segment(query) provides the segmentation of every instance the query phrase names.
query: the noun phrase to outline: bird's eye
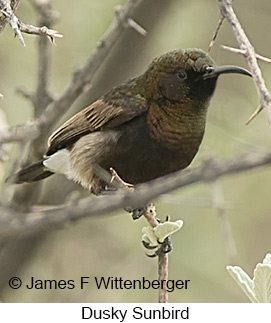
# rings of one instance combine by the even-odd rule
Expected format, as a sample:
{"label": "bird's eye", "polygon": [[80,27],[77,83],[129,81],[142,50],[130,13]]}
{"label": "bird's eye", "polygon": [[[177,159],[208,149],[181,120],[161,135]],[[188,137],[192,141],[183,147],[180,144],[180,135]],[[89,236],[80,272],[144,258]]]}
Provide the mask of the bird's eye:
{"label": "bird's eye", "polygon": [[177,73],[177,77],[181,80],[185,80],[187,77],[187,76],[186,72],[182,71],[178,71]]}

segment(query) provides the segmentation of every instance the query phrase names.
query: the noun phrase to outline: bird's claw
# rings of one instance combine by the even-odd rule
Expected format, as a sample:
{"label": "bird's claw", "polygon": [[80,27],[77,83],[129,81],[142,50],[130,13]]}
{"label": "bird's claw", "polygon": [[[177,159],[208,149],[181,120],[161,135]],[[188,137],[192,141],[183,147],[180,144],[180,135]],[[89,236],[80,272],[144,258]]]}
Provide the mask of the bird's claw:
{"label": "bird's claw", "polygon": [[126,211],[132,214],[132,219],[135,220],[139,219],[146,211],[147,207],[145,206],[146,207],[142,207],[134,209],[131,207],[126,207],[125,210]]}
{"label": "bird's claw", "polygon": [[160,247],[156,246],[153,246],[148,243],[147,242],[143,240],[142,242],[143,246],[147,249],[152,250],[156,249],[154,253],[152,254],[146,254],[148,257],[153,258],[159,256],[161,252],[166,253],[170,253],[168,252],[172,251],[172,242],[170,237],[167,237],[162,243],[158,241],[158,244],[160,244]]}
{"label": "bird's claw", "polygon": [[143,246],[147,249],[152,250],[157,248],[157,246],[152,245],[148,242],[144,240],[142,240],[142,242]]}
{"label": "bird's claw", "polygon": [[161,248],[160,248],[162,252],[167,253],[171,252],[173,248],[172,243],[171,237],[167,237],[163,242]]}

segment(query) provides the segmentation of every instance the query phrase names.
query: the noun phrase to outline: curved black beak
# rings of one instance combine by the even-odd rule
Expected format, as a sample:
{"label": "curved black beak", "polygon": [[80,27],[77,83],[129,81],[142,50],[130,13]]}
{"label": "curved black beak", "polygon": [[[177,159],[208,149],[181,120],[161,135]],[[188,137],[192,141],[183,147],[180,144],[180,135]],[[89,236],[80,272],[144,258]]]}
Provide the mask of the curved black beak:
{"label": "curved black beak", "polygon": [[243,68],[237,66],[231,65],[224,65],[226,66],[212,67],[214,66],[207,67],[205,73],[203,74],[203,78],[204,80],[217,77],[221,74],[234,73],[246,75],[252,77],[252,74],[247,70]]}

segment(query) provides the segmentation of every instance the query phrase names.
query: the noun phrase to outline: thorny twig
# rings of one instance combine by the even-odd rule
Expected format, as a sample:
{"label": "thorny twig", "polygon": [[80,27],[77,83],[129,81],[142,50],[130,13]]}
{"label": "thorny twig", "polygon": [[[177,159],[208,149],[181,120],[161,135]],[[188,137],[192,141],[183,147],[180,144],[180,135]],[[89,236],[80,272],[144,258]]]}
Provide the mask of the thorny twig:
{"label": "thorny twig", "polygon": [[8,21],[5,16],[2,12],[3,9],[9,6],[13,11],[14,12],[17,8],[19,4],[20,0],[0,0],[0,34],[4,29],[5,27],[8,22]]}
{"label": "thorny twig", "polygon": [[9,0],[0,0],[0,11],[4,17],[4,18],[9,24],[12,29],[13,29],[15,37],[17,37],[23,46],[25,46],[25,43],[19,27],[19,20],[15,15],[12,8],[11,9],[11,4]]}
{"label": "thorny twig", "polygon": [[[51,96],[48,92],[46,68],[48,65],[48,54],[46,58],[46,49],[39,47],[39,65],[39,82],[35,93],[26,93],[29,98],[35,107],[35,118],[33,122],[29,122],[25,125],[11,128],[0,132],[0,145],[6,142],[17,141],[21,143],[29,142],[29,158],[34,158],[40,145],[41,150],[44,145],[40,142],[45,139],[61,115],[66,112],[89,84],[100,66],[104,63],[106,57],[126,30],[132,27],[125,21],[134,15],[135,9],[145,0],[128,0],[121,10],[119,15],[112,23],[109,27],[96,48],[85,62],[71,75],[71,78],[61,96],[55,97]],[[1,270],[0,285],[0,289],[6,285],[6,275],[11,275],[12,270],[14,273],[25,259],[25,255],[30,255],[30,250],[43,238],[43,234],[36,234],[23,237],[19,235],[7,237],[0,235],[0,256],[2,263],[9,263],[9,271],[4,273]],[[15,188],[4,184],[1,194],[7,197],[2,205],[8,212],[8,214],[0,212],[0,217],[9,221],[13,216],[29,209],[30,205],[35,204],[40,193],[39,182],[32,185],[23,185],[16,189],[11,203],[10,199],[12,191]],[[32,0],[37,12],[39,9],[47,11],[46,6],[50,1],[48,0]],[[6,22],[2,18],[0,12],[0,33]],[[50,29],[50,23],[39,20],[38,25],[47,25]],[[47,41],[46,37],[38,37],[39,46],[42,41]],[[34,222],[40,217],[33,217]],[[12,3],[20,0],[11,0]],[[46,100],[40,100],[41,96]],[[43,15],[39,11],[39,16]],[[48,40],[46,46],[48,50]],[[37,222],[36,230],[39,225]],[[43,154],[40,150],[39,154]],[[43,233],[47,233],[46,229]]]}
{"label": "thorny twig", "polygon": [[[2,131],[0,131],[0,145],[7,142],[33,140],[39,136],[46,129],[48,130],[54,123],[59,115],[67,111],[72,104],[79,96],[83,92],[85,87],[90,84],[95,73],[102,64],[108,54],[122,34],[124,30],[131,27],[131,24],[127,23],[128,19],[133,15],[135,8],[139,6],[144,0],[129,0],[124,7],[118,8],[117,12],[117,16],[101,39],[98,45],[84,64],[77,69],[72,76],[71,80],[61,95],[50,103],[43,113],[34,122],[24,125]],[[20,133],[20,136],[16,137],[16,133]],[[138,28],[132,28],[139,32]],[[46,137],[46,132],[42,134]],[[22,136],[24,132],[26,136]],[[34,129],[28,129],[32,127]]]}
{"label": "thorny twig", "polygon": [[[222,48],[230,52],[236,53],[238,54],[245,55],[247,51],[223,45],[221,45]],[[260,105],[249,118],[246,122],[246,126],[247,125],[263,110],[263,106]],[[260,55],[256,53],[255,54],[255,55],[257,59],[266,63],[271,63],[271,59],[264,56]]]}
{"label": "thorny twig", "polygon": [[128,205],[134,208],[141,206],[161,195],[172,191],[178,189],[201,182],[211,182],[220,177],[237,173],[239,174],[245,171],[267,165],[271,165],[271,154],[269,151],[265,152],[258,150],[252,153],[243,154],[232,159],[223,161],[208,160],[203,166],[189,170],[178,172],[156,180],[155,181],[139,185],[134,191],[130,190],[120,190],[113,194],[90,199],[89,197],[79,200],[76,205],[62,205],[43,209],[41,213],[36,210],[31,210],[27,213],[23,213],[16,211],[9,207],[2,207],[0,210],[0,236],[7,237],[16,235],[29,236],[43,233],[52,229],[62,228],[67,223],[77,221],[83,218],[105,214],[127,206]]}
{"label": "thorny twig", "polygon": [[0,0],[0,11],[13,30],[15,35],[19,40],[23,46],[25,46],[25,42],[23,36],[22,37],[22,32],[30,34],[45,36],[52,42],[54,41],[54,38],[59,38],[63,37],[63,35],[56,31],[48,28],[45,26],[41,27],[37,27],[32,25],[26,24],[19,20],[15,14],[14,15],[14,10],[12,9],[11,4],[9,0]]}
{"label": "thorny twig", "polygon": [[253,120],[254,120],[257,115],[263,110],[263,106],[259,106],[251,115],[248,119],[245,124],[247,125]]}
{"label": "thorny twig", "polygon": [[[229,47],[231,46],[220,45],[222,48],[230,52],[239,54],[244,55],[247,53],[245,52],[247,51],[243,50],[237,48]],[[255,55],[257,59],[266,63],[271,63],[271,59],[264,56],[260,55],[256,53],[255,54]]]}
{"label": "thorny twig", "polygon": [[226,18],[231,26],[236,39],[247,60],[249,66],[251,70],[254,80],[260,99],[260,107],[253,113],[254,117],[263,109],[266,111],[269,122],[271,123],[271,95],[267,88],[263,79],[262,74],[257,62],[257,56],[254,49],[246,35],[232,7],[232,2],[229,0],[217,0],[221,11],[222,16]]}
{"label": "thorny twig", "polygon": [[[158,276],[159,282],[168,280],[168,253],[163,251],[162,249],[161,249],[158,254]],[[144,216],[150,225],[154,228],[158,226],[159,222],[157,221],[156,214],[156,209],[154,204],[149,204],[144,214]],[[158,299],[159,303],[167,303],[168,301],[168,293],[164,283],[163,285],[160,285]]]}
{"label": "thorny twig", "polygon": [[219,221],[221,224],[222,232],[225,244],[226,249],[231,261],[234,262],[238,260],[237,255],[238,257],[237,249],[234,238],[232,230],[231,225],[227,216],[226,211],[224,194],[221,182],[220,183],[217,179],[211,183],[211,189],[212,205],[213,209],[215,209],[217,213]]}
{"label": "thorny twig", "polygon": [[47,28],[46,26],[38,27],[28,24],[24,24],[23,22],[19,21],[18,24],[19,30],[25,33],[36,35],[45,36],[53,43],[55,38],[61,38],[64,36],[58,32],[58,31]]}
{"label": "thorny twig", "polygon": [[214,45],[215,41],[222,26],[223,22],[225,18],[223,17],[224,16],[220,17],[217,27],[214,33],[208,48],[208,52],[210,52]]}

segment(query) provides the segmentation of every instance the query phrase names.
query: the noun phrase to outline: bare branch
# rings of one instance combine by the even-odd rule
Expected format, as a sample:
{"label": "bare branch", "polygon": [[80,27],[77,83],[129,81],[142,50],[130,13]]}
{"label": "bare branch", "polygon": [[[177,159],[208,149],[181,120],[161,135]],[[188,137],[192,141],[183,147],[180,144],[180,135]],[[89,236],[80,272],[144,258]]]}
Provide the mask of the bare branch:
{"label": "bare branch", "polygon": [[226,211],[225,199],[223,190],[221,182],[217,180],[214,180],[211,186],[212,207],[217,211],[217,213],[222,230],[222,235],[224,238],[225,246],[229,257],[232,262],[236,262],[238,258],[237,255],[238,257],[237,249],[232,230],[230,222],[227,216]]}
{"label": "bare branch", "polygon": [[140,35],[145,36],[147,35],[147,31],[134,20],[130,18],[128,18],[127,21],[128,25],[140,34]]}
{"label": "bare branch", "polygon": [[208,48],[208,52],[210,52],[214,45],[215,41],[222,26],[223,22],[225,18],[223,17],[224,16],[220,17],[218,24],[212,38]]}
{"label": "bare branch", "polygon": [[232,7],[230,0],[217,0],[218,4],[219,4],[222,15],[227,19],[231,26],[234,34],[239,45],[241,50],[243,50],[249,66],[251,70],[254,80],[260,99],[260,106],[266,111],[269,122],[271,123],[271,95],[267,88],[263,79],[261,71],[258,65],[257,60],[256,54],[254,49],[246,35]]}
{"label": "bare branch", "polygon": [[[222,48],[230,52],[239,54],[244,55],[247,53],[245,52],[247,51],[243,50],[237,48],[229,47],[231,46],[220,45]],[[266,63],[271,63],[271,59],[264,56],[260,55],[256,53],[255,54],[255,55],[257,59],[262,61]]]}
{"label": "bare branch", "polygon": [[19,19],[15,16],[11,7],[11,4],[9,0],[0,0],[0,4],[1,12],[5,18],[5,19],[13,30],[15,35],[15,38],[16,36],[24,47],[25,45],[25,44],[19,25]]}
{"label": "bare branch", "polygon": [[83,66],[78,68],[73,75],[71,83],[67,87],[62,96],[57,100],[52,102],[44,112],[40,120],[42,125],[46,126],[54,122],[56,117],[67,111],[67,110],[83,91],[85,87],[91,83],[95,73],[102,64],[105,58],[109,53],[121,35],[123,31],[127,28],[127,24],[124,23],[133,13],[135,9],[143,0],[129,0],[123,10],[119,10],[116,18],[108,29],[96,48],[92,53]]}
{"label": "bare branch", "polygon": [[[17,131],[13,128],[4,132],[4,134],[0,131],[0,144],[7,142],[17,141],[24,140],[22,141],[32,140],[38,137],[42,133],[46,136],[44,129],[49,129],[56,121],[58,116],[66,112],[83,91],[86,86],[89,85],[98,69],[103,63],[105,58],[109,53],[125,29],[129,28],[129,24],[125,23],[133,14],[136,7],[140,5],[144,0],[129,0],[124,8],[119,11],[116,18],[110,26],[96,48],[84,64],[75,71],[70,82],[60,97],[52,101],[47,108],[35,122],[25,125],[17,127]],[[20,136],[13,136],[16,132],[20,133]],[[34,129],[27,129],[32,127]],[[25,131],[25,137],[23,134]]]}
{"label": "bare branch", "polygon": [[33,122],[29,122],[22,126],[18,126],[7,128],[9,129],[1,130],[0,133],[0,146],[4,143],[8,143],[16,141],[19,142],[24,141],[28,141],[36,138],[39,133],[40,129],[39,126],[38,121],[31,121]]}
{"label": "bare branch", "polygon": [[29,91],[22,88],[17,88],[16,91],[16,93],[20,94],[23,97],[28,100],[33,104],[34,104],[34,100],[35,100],[34,94]]}
{"label": "bare branch", "polygon": [[[159,281],[168,281],[168,253],[161,251],[158,256],[158,273]],[[159,298],[158,296],[159,303],[168,303],[168,293],[164,284],[164,288],[160,287],[159,292]]]}
{"label": "bare branch", "polygon": [[[162,250],[160,250],[158,256],[158,278],[159,282],[168,280],[168,253],[166,253]],[[149,204],[145,213],[144,212],[144,216],[152,228],[158,227],[159,223],[156,217],[156,210],[155,205],[151,203],[152,204]],[[160,284],[158,299],[159,303],[167,303],[168,301],[168,293],[165,284]]]}
{"label": "bare branch", "polygon": [[255,119],[255,118],[263,109],[262,105],[261,107],[260,105],[253,113],[246,122],[246,125],[248,125],[251,121]]}
{"label": "bare branch", "polygon": [[18,21],[18,26],[21,32],[23,32],[29,34],[44,36],[45,36],[52,42],[50,43],[54,43],[54,39],[57,38],[61,38],[64,36],[58,32],[58,31],[47,28],[46,26],[38,27],[28,24],[26,24],[20,21]]}
{"label": "bare branch", "polygon": [[158,226],[159,223],[156,217],[156,210],[155,205],[151,203],[152,204],[149,204],[145,213],[144,212],[144,216],[147,221],[150,225],[150,226],[154,228]]}
{"label": "bare branch", "polygon": [[1,10],[5,9],[4,8],[9,6],[13,11],[14,12],[17,8],[20,1],[21,0],[1,0],[0,3],[0,34],[4,29],[5,27],[8,22],[8,21],[4,14],[2,14]]}
{"label": "bare branch", "polygon": [[[221,45],[222,48],[230,52],[236,53],[238,54],[245,55],[247,51],[223,45]],[[248,119],[246,122],[246,125],[248,125],[251,121],[255,119],[258,114],[263,110],[263,106],[259,106]],[[260,55],[256,53],[255,54],[255,55],[257,59],[262,61],[266,63],[271,63],[271,59],[264,56]]]}
{"label": "bare branch", "polygon": [[120,5],[119,5],[115,7],[115,12],[118,17],[122,23],[123,23],[125,27],[130,27],[132,28],[142,36],[146,36],[147,32],[143,27],[138,24],[135,20],[129,17],[125,20],[123,20],[123,7]]}
{"label": "bare branch", "polygon": [[[14,13],[14,9],[12,9],[10,0],[0,0],[0,4],[1,12],[5,19],[9,24],[13,30],[15,35],[19,40],[23,46],[25,46],[25,42],[23,36],[22,37],[22,32],[30,34],[40,35],[41,36],[46,36],[53,44],[53,42],[55,38],[61,38],[64,36],[63,35],[56,31],[48,28],[45,26],[41,27],[37,27],[29,24],[26,24],[20,21]],[[0,31],[2,30],[1,28]]]}
{"label": "bare branch", "polygon": [[[51,94],[49,94],[48,85],[48,78],[50,70],[51,54],[51,47],[47,40],[43,37],[38,37],[38,65],[37,86],[35,94],[33,96],[33,101],[35,113],[35,118],[39,117],[48,105],[53,99]],[[37,25],[45,25],[51,27],[58,17],[58,14],[52,10],[52,0],[43,1],[37,0],[33,0],[32,3],[37,13],[38,18],[37,21]]]}
{"label": "bare branch", "polygon": [[263,166],[271,164],[271,152],[256,151],[252,152],[235,157],[234,159],[218,162],[212,159],[206,161],[203,166],[175,173],[158,179],[151,182],[139,185],[134,191],[128,190],[120,190],[110,196],[88,197],[71,204],[33,210],[28,213],[20,213],[8,207],[2,207],[0,210],[0,236],[5,237],[17,235],[25,236],[29,236],[55,229],[62,228],[65,224],[73,221],[77,221],[83,218],[104,214],[129,206],[133,208],[141,207],[160,195],[200,182],[212,182],[222,176],[239,173]]}

